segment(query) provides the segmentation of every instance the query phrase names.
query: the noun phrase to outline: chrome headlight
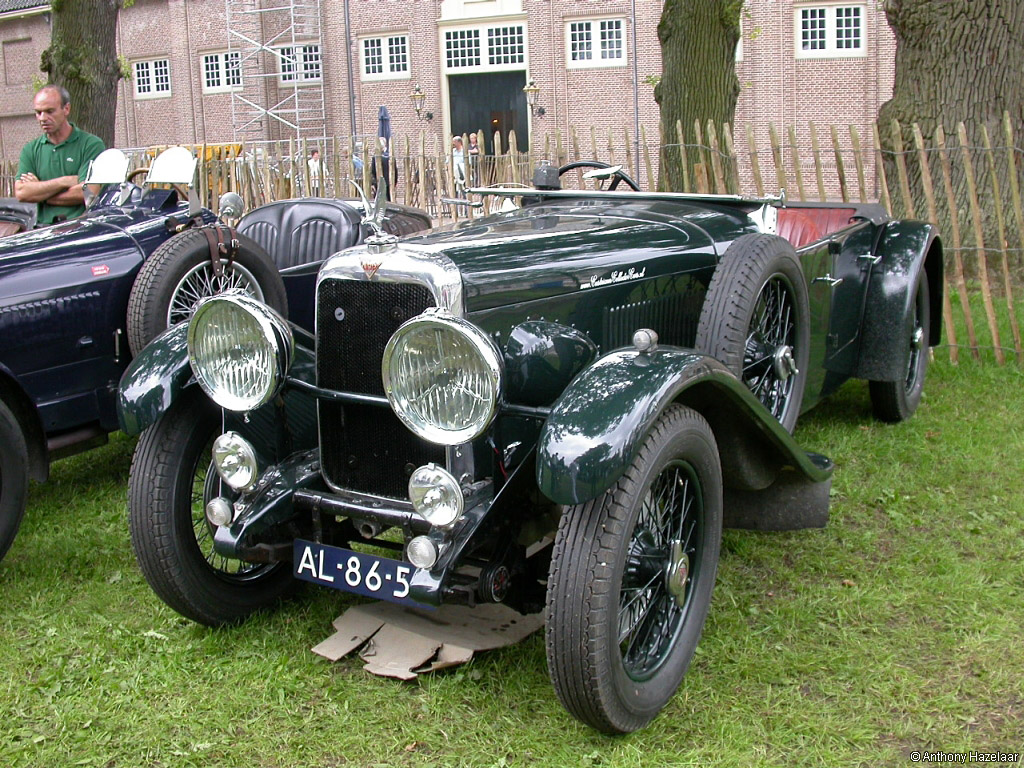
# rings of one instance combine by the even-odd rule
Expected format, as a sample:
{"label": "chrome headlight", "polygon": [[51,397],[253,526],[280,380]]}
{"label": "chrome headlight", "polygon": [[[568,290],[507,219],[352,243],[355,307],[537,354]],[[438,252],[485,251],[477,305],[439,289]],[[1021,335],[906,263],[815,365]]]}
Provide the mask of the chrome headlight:
{"label": "chrome headlight", "polygon": [[473,440],[487,429],[495,415],[502,386],[502,358],[487,335],[467,321],[447,314],[427,312],[404,323],[393,335],[386,346],[382,362],[382,374],[384,389],[394,411],[406,426],[419,436],[436,444],[455,445]]}
{"label": "chrome headlight", "polygon": [[287,322],[273,310],[249,296],[239,293],[228,293],[207,298],[200,302],[189,322],[187,338],[190,364],[200,386],[213,401],[225,409],[238,412],[253,410],[267,403],[281,388],[293,357],[294,340]]}

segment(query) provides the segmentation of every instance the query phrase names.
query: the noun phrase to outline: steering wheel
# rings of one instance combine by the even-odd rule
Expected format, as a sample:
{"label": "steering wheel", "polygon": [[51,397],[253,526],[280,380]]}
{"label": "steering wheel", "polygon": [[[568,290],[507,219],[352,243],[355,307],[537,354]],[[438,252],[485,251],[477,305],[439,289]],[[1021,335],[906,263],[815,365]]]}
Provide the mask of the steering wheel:
{"label": "steering wheel", "polygon": [[129,172],[126,178],[126,181],[134,183],[133,180],[138,176],[143,175],[149,172],[150,168],[149,166],[145,166],[132,170],[134,171]]}
{"label": "steering wheel", "polygon": [[559,168],[559,177],[571,170],[579,168],[588,168],[592,170],[584,174],[584,178],[601,180],[610,179],[607,191],[615,190],[620,182],[624,182],[634,191],[641,191],[639,186],[630,176],[623,172],[621,166],[615,166],[599,161],[573,161]]}

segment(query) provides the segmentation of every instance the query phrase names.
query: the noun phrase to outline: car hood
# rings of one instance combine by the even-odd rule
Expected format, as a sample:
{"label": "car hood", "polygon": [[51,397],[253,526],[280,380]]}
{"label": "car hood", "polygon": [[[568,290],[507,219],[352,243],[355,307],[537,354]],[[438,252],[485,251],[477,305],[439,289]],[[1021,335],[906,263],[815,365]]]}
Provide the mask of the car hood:
{"label": "car hood", "polygon": [[536,204],[506,213],[496,214],[404,239],[401,246],[443,254],[460,269],[468,312],[619,282],[703,269],[714,265],[728,243],[745,232],[754,231],[754,224],[744,210],[723,205],[639,197],[635,199],[605,200],[562,199]]}

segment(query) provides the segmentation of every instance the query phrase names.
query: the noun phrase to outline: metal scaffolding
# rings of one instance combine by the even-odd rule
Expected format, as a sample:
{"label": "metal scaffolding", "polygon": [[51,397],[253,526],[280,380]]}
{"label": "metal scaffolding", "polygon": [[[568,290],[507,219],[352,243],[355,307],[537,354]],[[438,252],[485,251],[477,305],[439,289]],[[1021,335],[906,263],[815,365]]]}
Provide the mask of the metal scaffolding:
{"label": "metal scaffolding", "polygon": [[225,0],[228,41],[226,75],[232,81],[231,102],[233,131],[236,139],[271,140],[292,138],[323,139],[326,135],[321,0]]}

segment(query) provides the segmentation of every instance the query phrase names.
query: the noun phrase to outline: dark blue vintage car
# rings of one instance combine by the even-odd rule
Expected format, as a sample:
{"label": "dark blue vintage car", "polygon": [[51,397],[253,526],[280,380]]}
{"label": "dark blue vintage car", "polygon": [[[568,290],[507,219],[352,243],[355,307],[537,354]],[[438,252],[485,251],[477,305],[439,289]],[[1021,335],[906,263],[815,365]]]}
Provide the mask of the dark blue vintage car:
{"label": "dark blue vintage car", "polygon": [[[196,163],[187,151],[177,147],[160,155],[146,172],[146,183],[139,186],[126,179],[127,159],[115,149],[97,161],[89,181],[110,182],[80,219],[0,238],[0,559],[10,546],[23,516],[28,479],[45,480],[53,460],[102,443],[117,426],[116,395],[118,380],[135,353],[166,327],[187,318],[198,299],[227,289],[241,290],[262,300],[304,327],[313,327],[312,300],[317,265],[332,252],[361,242],[361,202],[315,199],[276,202],[250,212],[233,229],[219,223],[211,211],[200,208],[191,187]],[[391,206],[393,231],[402,235],[430,227],[428,216],[401,206]]]}
{"label": "dark blue vintage car", "polygon": [[202,301],[190,321],[156,340],[122,378],[120,412],[124,430],[140,436],[129,480],[129,520],[138,563],[159,598],[185,616],[209,626],[237,622],[288,594],[296,578],[357,594],[421,607],[501,602],[525,613],[546,608],[547,662],[556,693],[572,715],[605,732],[629,732],[649,722],[674,694],[694,653],[711,602],[723,525],[773,530],[826,524],[832,468],[828,458],[802,450],[790,436],[799,415],[851,377],[868,379],[875,414],[889,422],[909,418],[920,402],[930,345],[938,344],[943,258],[934,226],[890,219],[879,205],[785,204],[784,200],[652,193],[614,189],[630,180],[617,168],[594,168],[588,175],[608,180],[608,191],[560,190],[553,169],[541,169],[534,189],[491,190],[510,210],[401,240],[381,232],[325,261],[317,278],[315,336],[249,296],[225,294]]}

